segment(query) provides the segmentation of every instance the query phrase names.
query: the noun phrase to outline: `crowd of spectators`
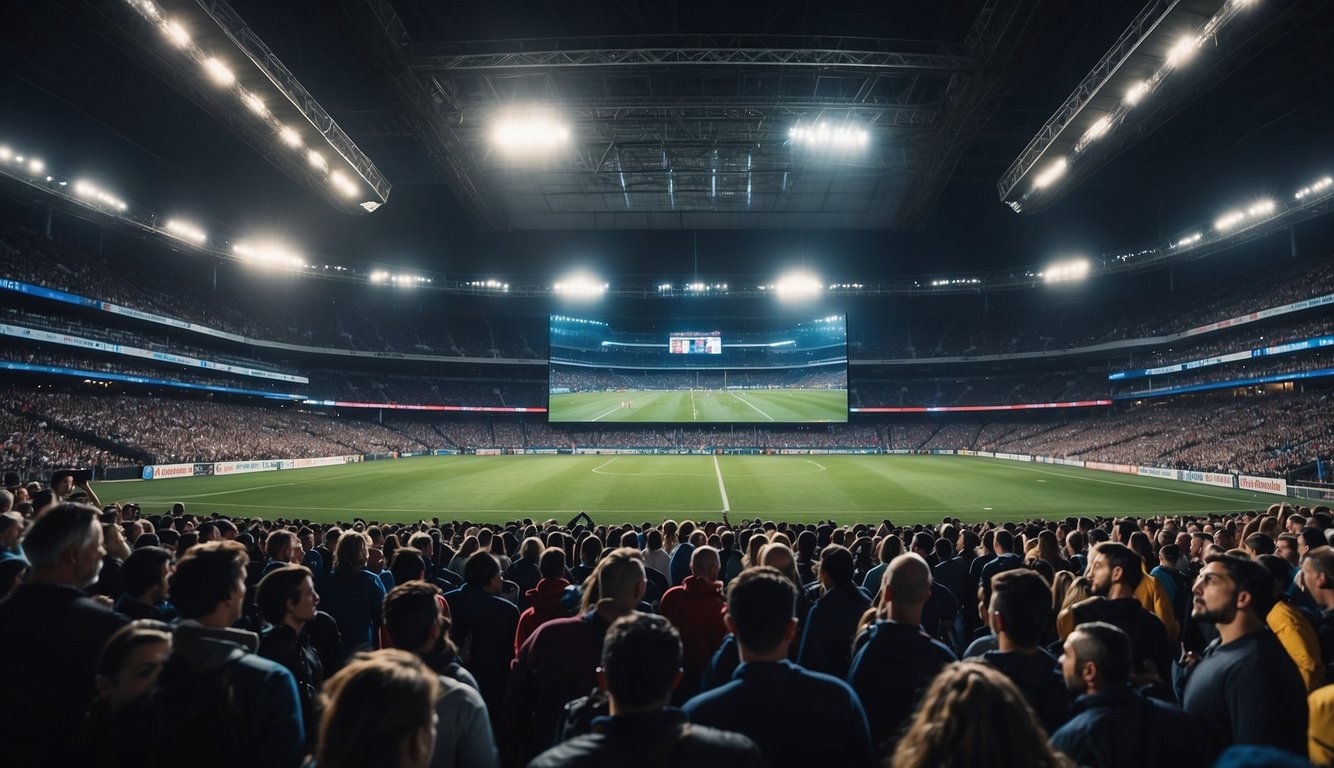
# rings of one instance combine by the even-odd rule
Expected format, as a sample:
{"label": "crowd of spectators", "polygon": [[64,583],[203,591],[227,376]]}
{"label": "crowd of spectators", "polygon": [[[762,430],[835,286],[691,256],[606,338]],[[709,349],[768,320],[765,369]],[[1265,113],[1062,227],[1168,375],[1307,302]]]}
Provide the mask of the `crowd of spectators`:
{"label": "crowd of spectators", "polygon": [[841,766],[1177,766],[1334,764],[1334,517],[1329,508],[1279,504],[1249,513],[967,523],[950,517],[937,524],[734,521],[624,523],[608,520],[395,523],[357,518],[337,524],[294,519],[277,509],[266,519],[192,515],[185,505],[99,507],[93,483],[57,472],[47,489],[8,478],[0,497],[0,655],[12,660],[0,706],[0,741],[13,765],[163,765],[188,759],[200,765],[463,767],[612,765]]}
{"label": "crowd of spectators", "polygon": [[[962,449],[1047,456],[1122,464],[1278,476],[1312,465],[1316,457],[1328,457],[1334,449],[1334,424],[1326,416],[1331,397],[1327,389],[1237,397],[1218,395],[1103,409],[1037,412],[1029,414],[910,416],[836,424],[792,426],[665,425],[649,426],[551,425],[541,416],[502,415],[483,417],[385,411],[374,421],[369,413],[317,412],[292,405],[268,406],[156,396],[98,395],[12,387],[5,394],[5,408],[17,419],[6,443],[5,464],[15,467],[48,467],[62,463],[53,457],[80,459],[78,465],[99,466],[138,460],[161,463],[309,457],[362,453],[417,452],[424,450],[638,448],[654,449],[751,448],[764,450],[838,448],[913,451]],[[34,429],[31,424],[45,422],[50,428]]]}
{"label": "crowd of spectators", "polygon": [[303,394],[308,385],[265,378],[249,377],[209,368],[185,367],[172,363],[148,361],[133,357],[92,352],[64,351],[69,348],[37,348],[17,346],[0,354],[0,361],[64,368],[80,371],[114,374],[205,386],[218,386],[263,392]]}

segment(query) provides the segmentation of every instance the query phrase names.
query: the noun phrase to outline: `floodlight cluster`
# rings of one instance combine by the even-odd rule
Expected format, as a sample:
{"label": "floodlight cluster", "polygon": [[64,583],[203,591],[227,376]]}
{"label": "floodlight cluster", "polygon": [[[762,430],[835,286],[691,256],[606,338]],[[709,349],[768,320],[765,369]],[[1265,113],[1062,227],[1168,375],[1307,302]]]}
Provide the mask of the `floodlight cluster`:
{"label": "floodlight cluster", "polygon": [[606,322],[557,315],[553,315],[550,319],[554,322],[569,323],[584,325],[589,325],[605,327],[608,326]]}
{"label": "floodlight cluster", "polygon": [[483,280],[469,281],[462,284],[468,287],[504,292],[508,292],[510,288],[510,284],[492,279]]}
{"label": "floodlight cluster", "polygon": [[1315,196],[1326,193],[1334,182],[1328,175],[1313,184],[1298,191],[1295,195],[1295,199],[1300,200],[1309,197]]}
{"label": "floodlight cluster", "polygon": [[1253,222],[1268,217],[1276,211],[1276,203],[1272,200],[1266,199],[1258,201],[1245,209],[1239,209],[1228,212],[1214,221],[1214,229],[1220,232],[1225,232],[1236,228],[1249,220]]}
{"label": "floodlight cluster", "polygon": [[105,191],[88,181],[80,180],[75,182],[73,189],[75,195],[96,206],[123,213],[129,207],[123,200]]}
{"label": "floodlight cluster", "polygon": [[828,149],[839,150],[865,148],[869,142],[869,132],[863,128],[845,125],[832,127],[824,121],[820,121],[811,126],[795,125],[789,131],[789,139],[793,145],[814,149]]}
{"label": "floodlight cluster", "polygon": [[190,223],[176,219],[171,219],[165,224],[164,229],[167,233],[173,236],[201,246],[207,242],[207,234],[200,228]]}
{"label": "floodlight cluster", "polygon": [[[216,87],[234,91],[237,98],[246,109],[273,131],[281,142],[294,151],[305,151],[305,143],[298,131],[290,125],[280,122],[260,95],[244,87],[236,71],[220,56],[205,51],[197,45],[182,18],[168,18],[155,0],[125,0],[163,34],[169,44],[201,67],[205,75]],[[327,181],[341,197],[356,198],[364,191],[352,178],[357,175],[330,169],[327,161],[317,151],[307,151],[307,160],[311,167],[327,174]],[[372,212],[380,206],[379,202],[372,200],[359,205],[368,212]]]}
{"label": "floodlight cluster", "polygon": [[553,115],[547,114],[517,112],[506,115],[496,120],[492,128],[491,137],[494,145],[502,152],[513,155],[536,154],[553,151],[569,143],[571,132],[568,124]]}
{"label": "floodlight cluster", "polygon": [[554,284],[552,288],[554,294],[575,297],[593,297],[602,295],[609,289],[609,283],[599,282],[590,277],[582,276],[575,276]]}
{"label": "floodlight cluster", "polygon": [[823,282],[814,276],[806,273],[793,273],[782,277],[774,284],[772,290],[781,297],[788,298],[800,298],[818,295],[823,287]]}
{"label": "floodlight cluster", "polygon": [[402,287],[414,287],[420,285],[433,283],[433,279],[421,275],[403,274],[396,275],[382,270],[374,270],[368,276],[369,281],[376,284],[392,284]]}
{"label": "floodlight cluster", "polygon": [[303,269],[307,266],[304,260],[300,255],[283,245],[276,243],[258,243],[238,242],[233,245],[233,251],[238,258],[245,262],[268,268],[299,270]]}
{"label": "floodlight cluster", "polygon": [[864,285],[860,283],[836,283],[828,285],[829,290],[860,290],[864,288]]}
{"label": "floodlight cluster", "polygon": [[[11,164],[23,171],[29,176],[42,178],[46,169],[45,162],[39,158],[25,155],[16,152],[8,146],[0,146],[0,162],[7,165]],[[52,181],[51,177],[46,176],[45,181]]]}
{"label": "floodlight cluster", "polygon": [[931,287],[938,287],[964,285],[977,285],[982,283],[981,279],[975,278],[947,278],[943,279],[936,279],[931,281]]}
{"label": "floodlight cluster", "polygon": [[1047,283],[1067,282],[1084,279],[1091,272],[1091,263],[1086,259],[1073,259],[1066,261],[1053,263],[1037,275]]}
{"label": "floodlight cluster", "polygon": [[1177,248],[1192,245],[1198,242],[1203,238],[1203,233],[1197,232],[1183,237],[1176,242],[1169,245],[1169,248]]}

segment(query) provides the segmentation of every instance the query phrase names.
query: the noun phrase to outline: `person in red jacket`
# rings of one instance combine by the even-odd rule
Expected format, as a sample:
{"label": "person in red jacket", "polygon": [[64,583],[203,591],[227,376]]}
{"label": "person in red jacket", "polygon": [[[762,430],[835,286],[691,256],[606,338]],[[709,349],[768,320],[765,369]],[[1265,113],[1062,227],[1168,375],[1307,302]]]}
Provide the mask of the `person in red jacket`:
{"label": "person in red jacket", "polygon": [[543,551],[539,560],[539,573],[541,578],[536,587],[527,591],[525,595],[528,606],[521,615],[516,629],[514,645],[516,658],[522,645],[533,632],[543,624],[554,619],[564,618],[570,615],[562,606],[561,601],[566,588],[571,584],[564,576],[566,572],[566,555],[564,550],[558,547],[551,547]]}
{"label": "person in red jacket", "polygon": [[670,621],[680,634],[683,646],[684,680],[676,691],[677,701],[684,701],[698,692],[703,675],[713,655],[721,645],[727,632],[723,616],[725,600],[722,594],[722,584],[718,579],[720,568],[720,558],[716,549],[702,545],[693,551],[690,563],[691,575],[685,578],[681,585],[670,589],[661,598],[659,612]]}

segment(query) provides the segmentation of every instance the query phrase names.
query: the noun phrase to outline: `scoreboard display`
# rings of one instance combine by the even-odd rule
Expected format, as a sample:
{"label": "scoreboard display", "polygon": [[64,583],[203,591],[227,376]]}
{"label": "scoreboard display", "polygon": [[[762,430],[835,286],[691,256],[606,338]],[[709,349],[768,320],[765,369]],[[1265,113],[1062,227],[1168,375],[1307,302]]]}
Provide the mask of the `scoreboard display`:
{"label": "scoreboard display", "polygon": [[720,332],[715,331],[707,334],[693,333],[680,333],[674,332],[669,334],[669,354],[704,354],[719,355],[722,351],[722,341]]}

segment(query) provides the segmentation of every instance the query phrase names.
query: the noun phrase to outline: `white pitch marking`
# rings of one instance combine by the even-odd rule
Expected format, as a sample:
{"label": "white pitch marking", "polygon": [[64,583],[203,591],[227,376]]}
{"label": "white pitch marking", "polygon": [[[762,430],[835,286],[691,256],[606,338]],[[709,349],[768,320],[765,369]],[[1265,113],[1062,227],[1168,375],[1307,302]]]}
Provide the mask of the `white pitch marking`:
{"label": "white pitch marking", "polygon": [[717,456],[718,455],[714,453],[713,460],[723,506],[722,512],[726,512],[730,511],[730,502],[729,502]]}
{"label": "white pitch marking", "polygon": [[738,394],[732,393],[734,397],[758,412],[771,422],[775,420],[772,417],[762,410]]}

